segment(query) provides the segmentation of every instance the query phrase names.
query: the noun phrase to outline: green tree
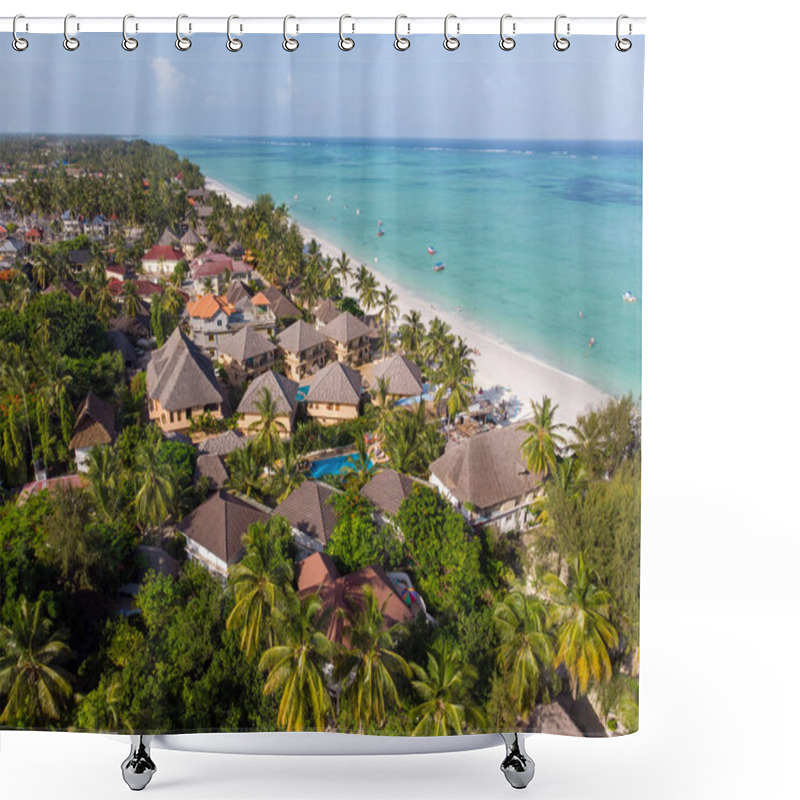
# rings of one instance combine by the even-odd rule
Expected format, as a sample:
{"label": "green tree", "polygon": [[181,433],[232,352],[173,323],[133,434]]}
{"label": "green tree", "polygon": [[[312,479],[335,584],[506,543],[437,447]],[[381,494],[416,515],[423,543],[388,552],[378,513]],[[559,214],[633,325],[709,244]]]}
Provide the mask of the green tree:
{"label": "green tree", "polygon": [[31,606],[23,596],[19,601],[13,624],[0,626],[0,697],[5,698],[5,704],[0,719],[0,724],[30,727],[41,727],[61,719],[72,696],[71,677],[62,665],[70,656],[69,646],[62,640],[63,633],[53,629],[53,623],[43,612],[41,600]]}
{"label": "green tree", "polygon": [[532,401],[533,418],[531,422],[525,424],[522,429],[529,434],[521,446],[522,455],[526,460],[529,468],[533,473],[547,477],[556,471],[558,459],[562,448],[565,443],[565,438],[558,432],[566,426],[553,420],[558,406],[553,404],[551,399],[545,395],[540,403]]}
{"label": "green tree", "polygon": [[242,447],[232,452],[228,459],[227,465],[230,472],[230,477],[228,483],[232,488],[248,497],[261,499],[265,488],[264,477],[265,458],[262,451],[254,441],[249,441]]}
{"label": "green tree", "polygon": [[545,577],[545,583],[553,603],[552,618],[557,626],[555,666],[565,665],[573,697],[585,693],[592,678],[598,683],[609,682],[612,674],[610,651],[618,646],[618,633],[609,620],[611,601],[609,593],[597,585],[595,574],[585,566],[583,556],[579,555],[571,565],[568,583],[564,584],[558,576],[550,574]]}
{"label": "green tree", "polygon": [[455,342],[445,346],[441,366],[437,373],[438,386],[435,398],[437,405],[446,397],[448,418],[452,418],[460,412],[467,409],[471,401],[474,388],[474,362],[471,355],[471,351],[460,336]]}
{"label": "green tree", "polygon": [[139,524],[144,527],[158,527],[168,518],[175,502],[177,493],[174,472],[165,461],[162,435],[156,426],[150,425],[137,447],[133,472],[136,489],[134,500],[135,513]]}

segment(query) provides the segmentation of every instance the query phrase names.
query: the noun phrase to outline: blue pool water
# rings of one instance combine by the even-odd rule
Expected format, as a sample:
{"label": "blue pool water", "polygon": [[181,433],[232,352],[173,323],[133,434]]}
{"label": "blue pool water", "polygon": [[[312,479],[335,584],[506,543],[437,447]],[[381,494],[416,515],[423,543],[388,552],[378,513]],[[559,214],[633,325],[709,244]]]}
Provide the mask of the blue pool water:
{"label": "blue pool water", "polygon": [[[328,475],[336,476],[342,473],[347,465],[355,463],[355,458],[353,454],[342,455],[319,460],[312,462],[308,473],[316,480]],[[368,465],[372,466],[371,459]]]}

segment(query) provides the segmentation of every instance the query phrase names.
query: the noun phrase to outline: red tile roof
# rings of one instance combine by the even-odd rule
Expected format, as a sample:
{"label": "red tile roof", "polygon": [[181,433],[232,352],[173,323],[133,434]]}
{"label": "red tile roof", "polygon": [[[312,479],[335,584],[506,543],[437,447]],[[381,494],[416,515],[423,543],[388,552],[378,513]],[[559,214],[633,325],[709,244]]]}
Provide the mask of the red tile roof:
{"label": "red tile roof", "polygon": [[182,251],[173,247],[164,245],[155,245],[143,256],[142,260],[163,261],[179,261],[183,259],[184,255]]}

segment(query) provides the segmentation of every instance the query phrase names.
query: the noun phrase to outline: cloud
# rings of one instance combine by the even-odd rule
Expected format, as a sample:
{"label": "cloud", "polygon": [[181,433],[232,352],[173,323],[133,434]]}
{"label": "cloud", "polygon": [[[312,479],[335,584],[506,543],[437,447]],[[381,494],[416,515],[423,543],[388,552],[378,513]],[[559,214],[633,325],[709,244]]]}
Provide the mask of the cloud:
{"label": "cloud", "polygon": [[185,75],[168,59],[163,57],[155,57],[150,62],[154,76],[156,91],[160,96],[167,95],[178,90],[186,81]]}

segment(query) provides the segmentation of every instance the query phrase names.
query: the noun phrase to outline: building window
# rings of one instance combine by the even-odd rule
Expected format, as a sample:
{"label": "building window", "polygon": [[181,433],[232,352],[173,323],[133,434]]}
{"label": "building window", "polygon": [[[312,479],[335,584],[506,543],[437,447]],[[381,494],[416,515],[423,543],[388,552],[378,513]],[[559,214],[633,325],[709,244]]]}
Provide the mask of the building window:
{"label": "building window", "polygon": [[192,410],[191,408],[187,408],[186,411],[186,419],[189,420],[192,418]]}
{"label": "building window", "polygon": [[218,319],[216,325],[217,323],[217,327],[222,327],[222,320],[220,319]]}
{"label": "building window", "polygon": [[210,333],[209,335],[208,333],[208,341],[213,343],[215,335],[214,333]]}
{"label": "building window", "polygon": [[174,422],[174,415],[173,411],[170,411],[169,413],[170,423]]}

